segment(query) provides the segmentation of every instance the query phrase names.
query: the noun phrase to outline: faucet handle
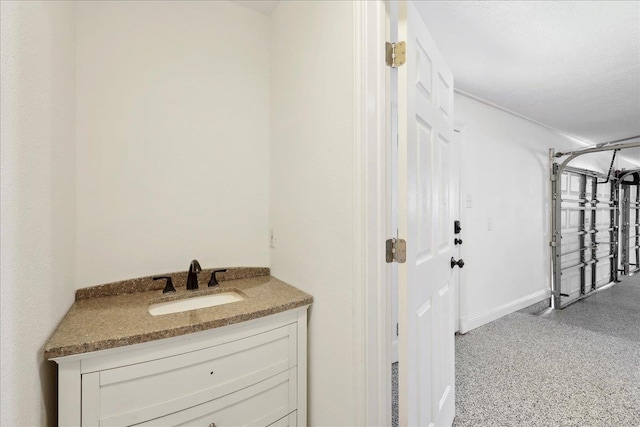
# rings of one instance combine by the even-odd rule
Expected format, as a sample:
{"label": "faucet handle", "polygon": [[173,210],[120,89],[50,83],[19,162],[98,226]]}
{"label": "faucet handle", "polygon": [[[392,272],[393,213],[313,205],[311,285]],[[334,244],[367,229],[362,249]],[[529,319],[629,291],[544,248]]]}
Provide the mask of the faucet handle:
{"label": "faucet handle", "polygon": [[214,270],[211,275],[211,278],[208,284],[208,287],[218,286],[219,284],[216,278],[216,273],[221,272],[225,272],[228,270],[226,269],[222,269],[218,270]]}
{"label": "faucet handle", "polygon": [[167,280],[163,293],[175,293],[176,291],[175,287],[174,287],[172,282],[172,278],[168,276],[158,276],[153,278],[154,281],[158,280],[165,279]]}

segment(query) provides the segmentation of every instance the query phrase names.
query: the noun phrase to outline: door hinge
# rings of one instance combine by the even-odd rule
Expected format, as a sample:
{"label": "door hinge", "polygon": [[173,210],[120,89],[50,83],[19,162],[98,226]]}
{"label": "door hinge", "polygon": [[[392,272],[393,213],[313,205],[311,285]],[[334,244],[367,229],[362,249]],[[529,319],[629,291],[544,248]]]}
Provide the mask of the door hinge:
{"label": "door hinge", "polygon": [[406,240],[393,238],[386,241],[386,262],[389,263],[395,262],[402,263],[406,262]]}
{"label": "door hinge", "polygon": [[386,42],[386,64],[393,68],[397,68],[405,64],[406,60],[406,43],[402,42],[394,43]]}

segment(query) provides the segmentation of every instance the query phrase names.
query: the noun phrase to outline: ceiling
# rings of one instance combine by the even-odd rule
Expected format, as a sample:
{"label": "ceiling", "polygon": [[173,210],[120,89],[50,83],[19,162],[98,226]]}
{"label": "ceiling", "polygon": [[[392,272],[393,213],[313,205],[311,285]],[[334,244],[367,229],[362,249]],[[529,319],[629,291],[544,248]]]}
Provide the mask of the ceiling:
{"label": "ceiling", "polygon": [[[453,73],[456,89],[588,143],[592,144],[640,135],[640,1],[418,1],[414,2]],[[235,0],[241,4],[269,16],[280,2],[269,0]],[[623,151],[624,156],[640,162],[640,149]]]}
{"label": "ceiling", "polygon": [[[597,143],[640,135],[640,2],[588,1],[415,1],[417,7],[453,73],[457,90],[464,92],[589,143]],[[640,161],[640,149],[623,152],[625,156]]]}

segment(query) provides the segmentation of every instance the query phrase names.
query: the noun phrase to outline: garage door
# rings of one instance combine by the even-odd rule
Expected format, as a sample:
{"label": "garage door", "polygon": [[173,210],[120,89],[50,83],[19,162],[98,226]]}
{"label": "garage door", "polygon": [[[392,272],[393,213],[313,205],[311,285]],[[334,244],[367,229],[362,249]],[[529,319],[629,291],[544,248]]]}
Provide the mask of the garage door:
{"label": "garage door", "polygon": [[560,212],[553,212],[559,220],[559,238],[555,244],[554,276],[557,282],[556,288],[560,295],[560,307],[563,307],[616,280],[618,251],[616,240],[617,191],[613,183],[602,174],[592,171],[566,167],[560,178],[560,202],[554,205]]}
{"label": "garage door", "polygon": [[[632,180],[628,180],[623,178],[621,188],[621,252],[621,269],[624,275],[628,275],[640,271],[640,185],[637,184],[640,178],[629,174],[628,178],[636,178]],[[628,184],[635,181],[636,185]]]}

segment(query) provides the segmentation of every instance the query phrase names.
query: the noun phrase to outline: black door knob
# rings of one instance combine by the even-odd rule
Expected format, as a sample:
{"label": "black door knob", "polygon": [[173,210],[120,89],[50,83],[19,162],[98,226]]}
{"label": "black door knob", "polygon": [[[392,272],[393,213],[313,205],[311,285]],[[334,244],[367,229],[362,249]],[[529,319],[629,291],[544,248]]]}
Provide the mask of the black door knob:
{"label": "black door knob", "polygon": [[463,243],[462,239],[455,238],[454,240],[454,244],[457,245],[461,245]]}
{"label": "black door knob", "polygon": [[460,267],[458,268],[463,268],[464,266],[464,261],[461,259],[457,261],[452,256],[451,261],[451,268],[453,268],[456,266]]}

